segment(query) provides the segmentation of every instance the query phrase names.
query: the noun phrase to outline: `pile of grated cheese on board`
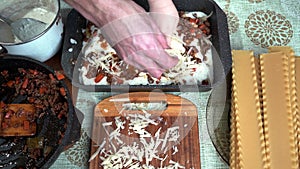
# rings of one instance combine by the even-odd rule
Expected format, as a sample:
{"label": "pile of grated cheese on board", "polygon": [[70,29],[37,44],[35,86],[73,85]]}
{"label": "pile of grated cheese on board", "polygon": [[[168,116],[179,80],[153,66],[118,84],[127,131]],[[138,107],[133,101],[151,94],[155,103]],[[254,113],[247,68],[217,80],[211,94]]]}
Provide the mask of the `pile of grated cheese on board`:
{"label": "pile of grated cheese on board", "polygon": [[[117,116],[110,120],[105,121],[100,124],[103,128],[104,135],[99,144],[93,144],[97,149],[91,156],[89,162],[90,162],[96,158],[100,158],[99,167],[105,169],[124,169],[122,168],[131,169],[185,169],[186,167],[172,158],[179,151],[178,146],[181,140],[180,139],[179,126],[175,125],[163,129],[158,125],[162,123],[168,123],[161,116],[152,116],[147,110],[163,110],[167,107],[165,102],[160,103],[132,103],[124,104],[119,116]],[[139,110],[140,113],[123,114],[123,110]],[[156,126],[156,130],[152,129],[149,128]],[[152,165],[156,162],[156,166]],[[186,126],[190,124],[183,124]]]}

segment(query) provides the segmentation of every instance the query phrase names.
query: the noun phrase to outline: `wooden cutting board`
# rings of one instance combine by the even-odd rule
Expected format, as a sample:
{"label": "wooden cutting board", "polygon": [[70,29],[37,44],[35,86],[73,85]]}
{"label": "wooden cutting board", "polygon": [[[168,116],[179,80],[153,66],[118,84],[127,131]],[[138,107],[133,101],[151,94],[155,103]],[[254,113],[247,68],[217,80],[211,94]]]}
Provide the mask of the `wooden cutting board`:
{"label": "wooden cutting board", "polygon": [[[193,103],[183,98],[174,95],[156,92],[134,92],[114,96],[105,99],[96,105],[94,112],[93,128],[92,133],[91,157],[95,157],[90,162],[89,168],[94,169],[103,168],[103,160],[99,157],[107,157],[104,152],[114,152],[109,154],[120,155],[126,157],[119,151],[124,150],[125,145],[135,145],[139,148],[133,153],[144,152],[138,157],[143,160],[134,160],[130,163],[133,165],[137,163],[157,167],[172,165],[176,163],[188,169],[192,168],[197,169],[201,169],[200,160],[200,148],[199,141],[198,118],[197,109]],[[155,110],[155,107],[150,110],[143,111],[141,110],[124,108],[124,105],[132,104],[141,105],[142,103],[159,105],[161,102],[167,105],[164,110]],[[152,137],[140,138],[145,134],[139,134],[140,130],[135,131],[133,125],[137,118],[149,124],[141,129]],[[147,147],[144,143],[149,144],[153,143],[159,145],[155,148],[151,148],[156,150],[155,155],[161,159],[150,157],[146,158],[145,154]],[[119,140],[114,139],[112,135],[116,136],[116,132],[120,134]],[[123,123],[123,128],[117,128],[117,125]],[[144,118],[151,119],[152,122],[148,122]],[[101,152],[95,156],[97,150]],[[132,154],[132,158],[137,157]],[[119,132],[115,131],[119,129]]]}

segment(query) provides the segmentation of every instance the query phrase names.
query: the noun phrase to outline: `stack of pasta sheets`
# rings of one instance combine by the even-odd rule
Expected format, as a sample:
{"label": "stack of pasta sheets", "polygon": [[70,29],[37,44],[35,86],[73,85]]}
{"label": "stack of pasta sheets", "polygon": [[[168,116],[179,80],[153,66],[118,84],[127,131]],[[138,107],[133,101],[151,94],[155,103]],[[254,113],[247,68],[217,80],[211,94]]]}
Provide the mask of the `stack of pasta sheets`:
{"label": "stack of pasta sheets", "polygon": [[231,122],[230,167],[233,169],[238,169],[242,168],[247,169],[298,169],[300,157],[300,126],[299,109],[298,107],[300,99],[300,58],[294,56],[294,52],[292,48],[288,47],[270,47],[269,52],[256,57],[253,53],[253,51],[237,50],[232,51],[233,60],[232,71],[232,103]]}

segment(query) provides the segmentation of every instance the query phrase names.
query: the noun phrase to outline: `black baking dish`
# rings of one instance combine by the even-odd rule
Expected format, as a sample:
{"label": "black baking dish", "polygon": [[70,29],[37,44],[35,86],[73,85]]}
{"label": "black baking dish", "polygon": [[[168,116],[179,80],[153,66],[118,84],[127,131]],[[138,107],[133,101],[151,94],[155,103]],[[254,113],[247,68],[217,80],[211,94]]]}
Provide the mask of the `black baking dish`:
{"label": "black baking dish", "polygon": [[[41,129],[37,131],[36,135],[31,138],[42,137],[49,140],[56,140],[51,136],[46,133],[54,133],[52,134],[63,132],[64,134],[59,144],[54,145],[48,155],[43,158],[39,159],[36,164],[35,168],[49,168],[53,164],[60,154],[64,151],[66,147],[73,145],[80,137],[81,125],[79,120],[77,117],[78,113],[80,113],[73,105],[71,94],[63,80],[60,80],[58,86],[65,88],[66,94],[65,98],[68,106],[67,115],[63,125],[60,121],[54,118],[50,115],[43,116],[44,118],[39,120],[37,124]],[[4,70],[9,72],[11,77],[10,78],[16,77],[20,75],[18,68],[22,68],[27,69],[36,70],[45,74],[55,74],[54,70],[50,67],[45,64],[26,57],[18,56],[5,55],[0,58],[0,72],[4,71]],[[10,143],[12,139],[16,138],[16,137],[20,138],[22,140],[27,140],[29,137],[19,137],[18,136],[14,137],[0,137],[0,169],[2,165],[9,165],[3,168],[13,168],[22,167],[29,168],[26,166],[17,166],[22,165],[24,161],[20,163],[19,157],[14,156],[14,154],[9,155],[4,157],[3,154],[10,150],[14,153],[24,150],[16,144],[14,145]],[[27,94],[26,99],[13,96],[12,95],[13,100],[9,99],[11,96],[8,91],[4,91],[5,95],[1,89],[0,100],[5,102],[6,104],[15,103],[20,103],[29,104],[27,100]],[[1,75],[0,81],[0,85],[4,84],[6,80]],[[61,126],[67,126],[62,132]],[[21,142],[18,143],[23,144],[23,142],[19,143]]]}
{"label": "black baking dish", "polygon": [[[219,82],[223,81],[230,70],[232,61],[231,58],[231,51],[227,21],[226,15],[214,1],[210,0],[173,0],[174,3],[178,11],[200,11],[206,13],[208,16],[211,12],[213,14],[207,19],[211,24],[211,31],[212,35],[211,40],[214,46],[213,55],[213,59],[214,65],[220,65],[213,68],[214,74],[214,81],[212,85],[187,86],[169,85],[132,85],[128,86],[120,85],[84,85],[79,83],[78,67],[73,68],[79,64],[75,62],[80,62],[78,56],[81,50],[82,46],[83,35],[82,30],[86,28],[86,19],[80,15],[77,11],[73,10],[69,13],[67,20],[64,40],[62,57],[62,61],[61,63],[67,77],[71,79],[74,86],[90,91],[102,92],[107,91],[111,91],[113,89],[124,89],[131,91],[151,91],[155,89],[159,89],[163,91],[168,91],[172,92],[181,91],[208,91],[215,85],[219,84]],[[149,7],[146,0],[136,0],[136,2],[148,11]],[[78,43],[72,43],[71,39],[76,41]],[[222,64],[223,68],[219,69]],[[72,48],[72,52],[68,51]]]}

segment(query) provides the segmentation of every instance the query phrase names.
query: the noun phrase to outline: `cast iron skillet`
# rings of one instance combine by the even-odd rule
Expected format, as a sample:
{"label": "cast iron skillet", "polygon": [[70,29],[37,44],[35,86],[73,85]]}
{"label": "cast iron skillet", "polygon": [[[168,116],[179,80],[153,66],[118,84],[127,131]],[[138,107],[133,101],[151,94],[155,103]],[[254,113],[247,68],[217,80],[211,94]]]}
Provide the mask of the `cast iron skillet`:
{"label": "cast iron skillet", "polygon": [[[69,146],[80,138],[80,130],[81,126],[79,121],[77,118],[73,105],[70,94],[64,82],[60,80],[60,86],[64,87],[66,91],[66,98],[68,106],[68,113],[66,122],[68,127],[65,129],[64,136],[62,139],[61,144],[54,146],[49,155],[47,155],[45,159],[40,160],[36,167],[37,168],[49,168],[63,151],[65,147]],[[0,72],[7,70],[13,74],[17,74],[17,68],[31,69],[35,69],[44,73],[47,74],[51,73],[54,74],[54,70],[43,63],[27,58],[19,56],[13,56],[5,55],[0,58]],[[19,150],[17,145],[13,146],[8,144],[9,138],[4,137],[0,137],[0,154],[9,149],[13,149],[14,152]],[[47,131],[53,130],[53,132],[57,132],[60,130],[60,126],[55,126],[56,122],[49,120],[43,120],[42,125],[43,123],[43,128]],[[11,162],[13,163],[19,159],[12,155],[8,157],[0,156],[0,165],[7,164]],[[4,79],[0,80],[1,86]],[[18,100],[14,100],[15,103],[18,103]],[[12,168],[8,166],[7,168]],[[0,97],[3,99],[3,96]]]}
{"label": "cast iron skillet", "polygon": [[[74,86],[90,91],[111,91],[112,88],[121,90],[129,88],[129,91],[151,91],[155,89],[159,89],[165,91],[175,92],[185,90],[185,91],[207,91],[224,80],[226,75],[230,72],[231,64],[232,62],[228,28],[226,15],[213,0],[173,0],[174,3],[179,11],[201,11],[209,15],[212,11],[212,16],[208,19],[211,24],[212,42],[215,50],[213,50],[214,74],[214,83],[211,85],[204,85],[196,86],[197,89],[195,90],[195,86],[162,85],[132,85],[124,87],[116,85],[86,85],[80,84],[78,67],[74,68],[75,66],[79,66],[81,61],[78,57],[81,50],[83,37],[82,30],[86,28],[86,19],[80,15],[77,11],[73,10],[69,13],[66,25],[65,35],[63,47],[62,61],[61,63],[67,77],[71,79]],[[148,11],[149,8],[147,0],[134,0]],[[77,44],[71,43],[71,39],[75,40]],[[68,50],[70,49],[74,50],[71,52]]]}

